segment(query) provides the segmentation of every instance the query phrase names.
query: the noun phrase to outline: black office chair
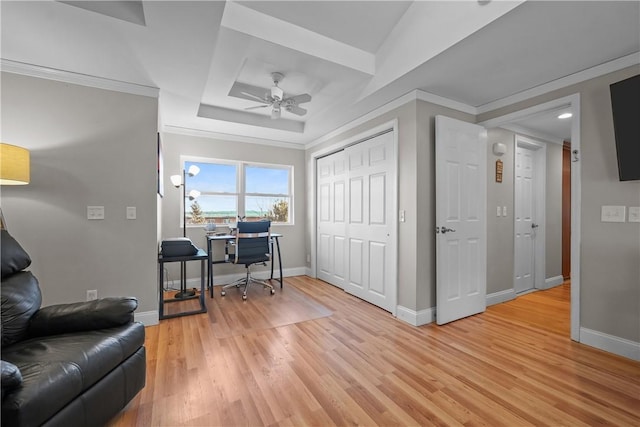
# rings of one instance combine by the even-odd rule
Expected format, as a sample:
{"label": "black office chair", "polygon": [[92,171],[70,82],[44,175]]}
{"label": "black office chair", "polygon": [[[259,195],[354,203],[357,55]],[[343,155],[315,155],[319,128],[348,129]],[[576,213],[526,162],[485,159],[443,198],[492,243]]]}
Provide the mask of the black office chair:
{"label": "black office chair", "polygon": [[271,260],[270,247],[270,221],[259,221],[255,222],[238,222],[237,226],[235,244],[235,255],[231,260],[236,264],[244,264],[246,269],[246,277],[239,280],[233,283],[223,286],[221,295],[225,296],[227,288],[244,286],[242,298],[246,301],[249,287],[252,281],[258,283],[271,290],[270,291],[271,295],[276,294],[273,286],[265,281],[258,280],[252,277],[250,267],[255,264],[261,264],[266,265],[266,262]]}

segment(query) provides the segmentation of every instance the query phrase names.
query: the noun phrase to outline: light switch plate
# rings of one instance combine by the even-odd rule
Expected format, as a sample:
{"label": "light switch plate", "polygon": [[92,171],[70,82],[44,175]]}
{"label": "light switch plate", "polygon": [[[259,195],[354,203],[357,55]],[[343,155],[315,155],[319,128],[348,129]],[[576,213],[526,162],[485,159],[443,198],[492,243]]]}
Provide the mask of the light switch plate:
{"label": "light switch plate", "polygon": [[628,217],[628,221],[631,222],[640,222],[640,207],[629,207]]}
{"label": "light switch plate", "polygon": [[499,206],[497,206],[496,215],[498,217],[502,216],[501,215],[501,207]]}
{"label": "light switch plate", "polygon": [[126,210],[126,218],[129,220],[135,220],[137,216],[136,207],[127,207]]}
{"label": "light switch plate", "polygon": [[502,214],[505,218],[507,215],[507,206],[503,206],[502,209]]}
{"label": "light switch plate", "polygon": [[626,206],[601,206],[601,222],[625,222]]}
{"label": "light switch plate", "polygon": [[104,206],[87,206],[87,219],[92,220],[103,220],[105,217],[105,213]]}

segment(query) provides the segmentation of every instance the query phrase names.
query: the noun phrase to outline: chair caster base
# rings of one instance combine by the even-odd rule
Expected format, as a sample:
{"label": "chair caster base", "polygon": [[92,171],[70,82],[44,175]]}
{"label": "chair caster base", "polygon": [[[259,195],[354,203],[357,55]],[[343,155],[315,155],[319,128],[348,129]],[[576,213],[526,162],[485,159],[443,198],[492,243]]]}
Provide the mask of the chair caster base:
{"label": "chair caster base", "polygon": [[246,301],[247,299],[247,295],[245,294],[244,293],[242,297],[243,301]]}
{"label": "chair caster base", "polygon": [[275,294],[275,290],[273,289],[271,289],[270,292],[271,295],[274,295]]}
{"label": "chair caster base", "polygon": [[221,296],[223,296],[223,298],[226,294],[227,293],[223,290],[222,292],[221,290]]}

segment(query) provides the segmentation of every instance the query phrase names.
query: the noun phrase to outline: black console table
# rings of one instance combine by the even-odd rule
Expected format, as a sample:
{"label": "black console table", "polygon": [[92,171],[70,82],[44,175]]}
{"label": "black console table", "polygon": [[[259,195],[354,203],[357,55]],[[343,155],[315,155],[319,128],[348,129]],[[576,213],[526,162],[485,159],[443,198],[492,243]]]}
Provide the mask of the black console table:
{"label": "black console table", "polygon": [[[183,256],[174,256],[170,257],[159,254],[158,258],[159,270],[159,319],[165,319],[207,312],[205,301],[205,265],[209,258],[208,252],[200,248],[197,253],[193,255]],[[164,303],[185,301],[185,298],[164,299],[164,264],[171,262],[181,262],[185,263],[189,261],[200,261],[201,265],[201,269],[200,280],[201,284],[199,297],[192,297],[200,299],[200,309],[164,315]]]}

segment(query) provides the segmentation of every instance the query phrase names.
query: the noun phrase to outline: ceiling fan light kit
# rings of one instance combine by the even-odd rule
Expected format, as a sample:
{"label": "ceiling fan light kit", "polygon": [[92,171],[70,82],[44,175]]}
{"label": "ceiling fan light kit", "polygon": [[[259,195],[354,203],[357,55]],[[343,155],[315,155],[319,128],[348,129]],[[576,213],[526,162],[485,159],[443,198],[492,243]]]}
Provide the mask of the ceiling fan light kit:
{"label": "ceiling fan light kit", "polygon": [[274,85],[266,91],[265,89],[264,99],[254,94],[243,92],[243,94],[265,103],[263,105],[248,107],[245,110],[268,107],[272,106],[271,117],[273,119],[277,119],[281,117],[281,112],[282,108],[288,112],[301,116],[306,114],[307,110],[298,106],[298,104],[308,102],[313,98],[307,93],[286,98],[283,90],[278,85],[284,77],[283,73],[275,72],[271,74]]}

